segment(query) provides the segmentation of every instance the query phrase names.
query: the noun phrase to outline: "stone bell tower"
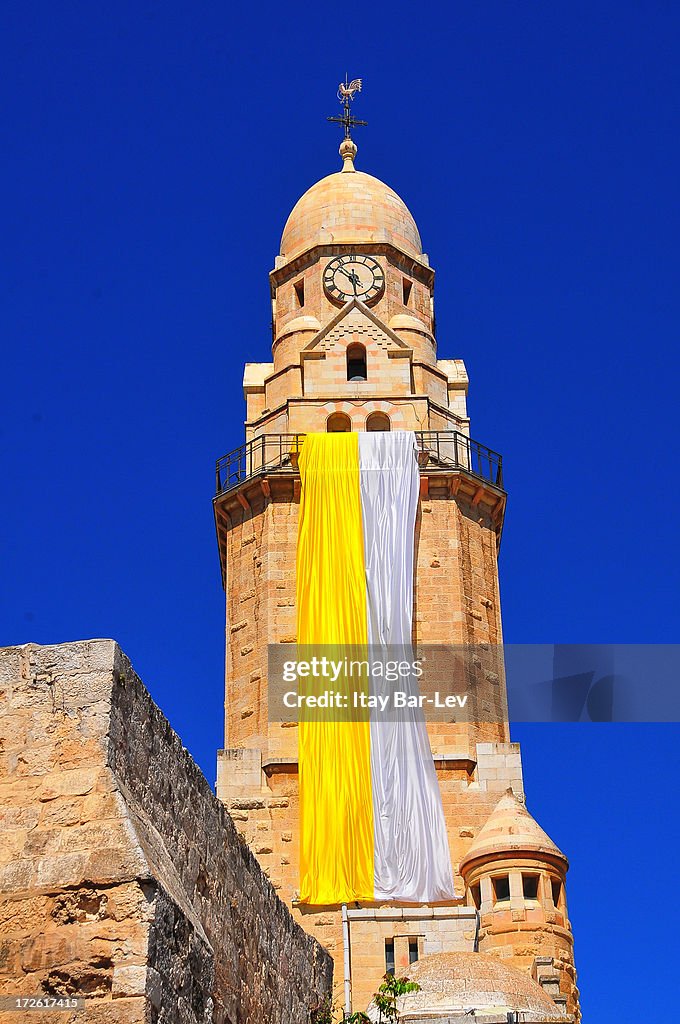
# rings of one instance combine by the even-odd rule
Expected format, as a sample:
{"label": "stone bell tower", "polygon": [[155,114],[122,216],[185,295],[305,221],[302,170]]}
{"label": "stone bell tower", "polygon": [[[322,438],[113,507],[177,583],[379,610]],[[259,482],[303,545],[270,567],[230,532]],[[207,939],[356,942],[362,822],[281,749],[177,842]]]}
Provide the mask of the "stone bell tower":
{"label": "stone bell tower", "polygon": [[[272,363],[246,363],[244,378],[246,405],[245,443],[218,461],[214,509],[226,601],[225,747],[218,754],[217,792],[276,889],[303,926],[329,949],[336,962],[336,982],[342,983],[342,933],[339,907],[309,907],[299,904],[297,730],[295,724],[268,720],[267,645],[296,641],[295,566],[300,483],[296,455],[305,433],[332,430],[414,430],[420,451],[421,497],[417,523],[414,640],[417,644],[497,645],[502,642],[497,556],[506,500],[499,454],[471,438],[466,402],[468,379],[462,359],[438,359],[434,307],[434,275],[411,213],[397,194],[383,182],[355,168],[356,146],[347,137],[340,147],[343,168],[317,182],[299,200],[287,220],[270,278],[273,328]],[[443,979],[460,975],[462,956],[471,979],[467,999],[485,962],[494,956],[521,978],[515,996],[498,996],[495,1003],[530,1020],[578,1019],[572,936],[564,892],[566,859],[525,811],[519,746],[510,742],[502,675],[483,679],[485,713],[478,722],[440,722],[427,725],[444,806],[458,900],[431,907],[368,904],[349,908],[353,1009],[364,1009],[386,970],[428,976],[427,964]],[[477,1013],[488,1004],[488,982],[478,981]],[[423,980],[420,1011],[436,1017]]]}

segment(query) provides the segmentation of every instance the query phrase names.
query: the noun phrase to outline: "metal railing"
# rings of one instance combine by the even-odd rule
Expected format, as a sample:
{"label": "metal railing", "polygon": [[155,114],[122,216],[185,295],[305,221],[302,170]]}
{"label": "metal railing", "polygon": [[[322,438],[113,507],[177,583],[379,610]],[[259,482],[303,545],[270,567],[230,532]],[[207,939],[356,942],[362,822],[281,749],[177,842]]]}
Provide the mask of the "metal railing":
{"label": "metal railing", "polygon": [[[218,495],[257,475],[273,472],[293,474],[297,472],[297,459],[306,434],[267,434],[254,438],[220,458],[216,465],[216,491]],[[460,469],[503,489],[502,458],[500,454],[457,431],[447,430],[443,431],[415,431],[421,470],[445,472]]]}
{"label": "metal railing", "polygon": [[297,472],[297,456],[304,440],[305,434],[265,434],[250,440],[217,461],[216,468],[216,487],[219,494],[256,475],[270,471],[285,472]]}
{"label": "metal railing", "polygon": [[503,489],[502,457],[499,453],[457,431],[416,431],[416,439],[420,451],[425,458],[420,459],[421,468],[446,470],[455,469],[464,469],[499,488]]}

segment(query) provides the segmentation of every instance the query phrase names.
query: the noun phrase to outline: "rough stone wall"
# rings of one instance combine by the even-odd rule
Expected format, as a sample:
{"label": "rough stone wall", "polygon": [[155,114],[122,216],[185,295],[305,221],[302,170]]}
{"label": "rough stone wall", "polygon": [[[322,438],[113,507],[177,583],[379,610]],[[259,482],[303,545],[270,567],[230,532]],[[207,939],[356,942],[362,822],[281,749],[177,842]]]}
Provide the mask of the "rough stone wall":
{"label": "rough stone wall", "polygon": [[271,533],[271,514],[266,507],[265,495],[261,494],[257,505],[241,511],[241,516],[231,527],[228,536],[226,595],[226,677],[228,684],[225,696],[225,743],[227,747],[247,747],[261,749],[266,745],[268,713],[266,695],[267,663],[267,645],[269,641],[270,610],[275,600],[269,585],[269,544]]}
{"label": "rough stone wall", "polygon": [[473,507],[466,500],[435,497],[421,500],[417,540],[417,560],[415,592],[417,603],[415,618],[417,638],[424,642],[459,644],[496,644],[502,642],[499,587],[497,565],[497,539],[487,510],[480,506]]}
{"label": "rough stone wall", "polygon": [[[0,861],[0,995],[86,995],[86,1011],[60,1018],[107,1024],[237,1024],[252,1020],[308,1023],[311,1008],[330,990],[332,966],[326,952],[296,925],[205,780],[113,641],[101,640],[48,647],[28,646],[0,650],[2,773],[0,781],[2,843]],[[54,1012],[0,1011],[0,1022],[54,1020]]]}
{"label": "rough stone wall", "polygon": [[227,747],[256,749],[266,756],[296,755],[296,741],[288,739],[279,722],[268,722],[267,677],[268,643],[294,643],[296,638],[295,601],[295,552],[299,505],[292,501],[269,501],[261,494],[251,498],[251,505],[232,525],[227,537],[225,734]]}
{"label": "rough stone wall", "polygon": [[[416,574],[414,594],[414,632],[416,643],[443,645],[498,645],[502,643],[496,536],[488,512],[461,498],[453,500],[448,497],[421,498],[416,530]],[[433,753],[466,754],[476,759],[476,747],[479,742],[509,742],[504,680],[501,674],[495,674],[484,680],[483,691],[477,679],[476,699],[483,712],[479,721],[471,723],[429,723],[429,729]]]}

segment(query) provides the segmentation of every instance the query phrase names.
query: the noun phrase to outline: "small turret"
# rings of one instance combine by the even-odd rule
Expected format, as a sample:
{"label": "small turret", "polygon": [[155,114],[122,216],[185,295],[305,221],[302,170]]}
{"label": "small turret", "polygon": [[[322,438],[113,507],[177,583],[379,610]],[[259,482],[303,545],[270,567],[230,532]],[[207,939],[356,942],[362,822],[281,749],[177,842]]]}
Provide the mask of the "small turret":
{"label": "small turret", "polygon": [[578,992],[575,983],[572,930],[567,916],[565,885],[568,862],[565,856],[529,813],[524,803],[509,789],[473,841],[460,865],[469,904],[476,906],[480,914],[479,951],[500,956],[512,955],[514,964],[522,964],[546,990],[558,1005],[565,1006],[570,1013],[576,1013]]}

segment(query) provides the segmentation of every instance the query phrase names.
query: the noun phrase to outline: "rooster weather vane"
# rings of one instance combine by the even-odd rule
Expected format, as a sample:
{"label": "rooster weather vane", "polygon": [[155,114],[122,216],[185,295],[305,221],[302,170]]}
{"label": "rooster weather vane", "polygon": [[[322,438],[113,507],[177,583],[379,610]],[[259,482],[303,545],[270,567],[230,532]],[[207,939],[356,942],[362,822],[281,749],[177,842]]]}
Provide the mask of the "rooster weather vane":
{"label": "rooster weather vane", "polygon": [[340,83],[337,92],[337,96],[343,107],[343,117],[330,116],[326,119],[330,122],[338,123],[344,125],[344,135],[345,139],[351,139],[351,128],[361,126],[366,126],[368,122],[354,118],[351,113],[350,105],[353,100],[356,93],[361,91],[362,87],[362,80],[358,78],[348,82],[348,76],[346,75],[345,81]]}

